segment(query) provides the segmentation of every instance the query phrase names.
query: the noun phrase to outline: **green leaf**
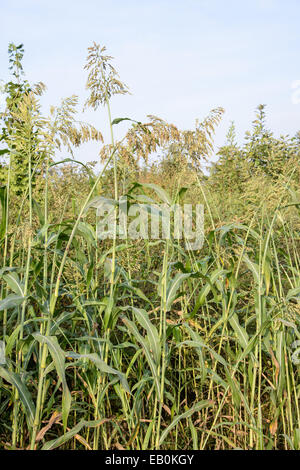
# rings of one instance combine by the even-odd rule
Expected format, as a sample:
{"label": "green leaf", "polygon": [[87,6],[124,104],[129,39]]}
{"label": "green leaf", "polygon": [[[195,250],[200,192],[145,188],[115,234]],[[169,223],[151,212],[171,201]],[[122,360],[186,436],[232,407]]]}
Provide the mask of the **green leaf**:
{"label": "green leaf", "polygon": [[209,400],[205,400],[198,403],[188,410],[180,415],[176,416],[170,425],[165,429],[161,435],[159,443],[161,445],[171,430],[183,419],[189,418],[194,413],[199,411],[204,408],[211,407],[213,404],[213,402]]}
{"label": "green leaf", "polygon": [[39,221],[42,226],[44,225],[45,221],[44,213],[41,207],[38,202],[34,199],[32,201],[33,205],[33,208],[35,212],[38,217]]}
{"label": "green leaf", "polygon": [[239,344],[243,347],[241,348],[246,349],[248,345],[249,339],[248,335],[245,329],[240,325],[239,320],[237,314],[233,314],[229,319],[229,322],[231,326],[234,330],[236,334]]}
{"label": "green leaf", "polygon": [[226,271],[221,268],[217,268],[219,269],[214,270],[208,279],[208,281],[206,285],[202,288],[199,295],[194,309],[190,317],[192,318],[197,312],[199,308],[203,305],[204,305],[206,298],[212,289],[213,286],[220,276],[226,272]]}
{"label": "green leaf", "polygon": [[2,209],[2,214],[0,226],[0,239],[1,239],[5,236],[6,228],[7,205],[7,190],[6,186],[2,186],[1,188],[0,186],[0,201]]}
{"label": "green leaf", "polygon": [[61,436],[53,440],[49,441],[45,443],[41,450],[52,450],[62,445],[67,442],[80,432],[84,425],[84,421],[81,421],[69,431],[65,433]]}
{"label": "green leaf", "polygon": [[25,409],[28,420],[31,426],[32,426],[34,422],[35,412],[35,407],[32,400],[31,396],[26,386],[22,381],[20,375],[8,370],[1,366],[0,367],[0,376],[5,380],[12,385],[17,388],[21,401]]}
{"label": "green leaf", "polygon": [[125,324],[135,338],[138,343],[142,346],[148,363],[150,367],[153,377],[156,389],[157,394],[160,400],[160,387],[159,380],[157,372],[157,367],[154,361],[148,345],[148,341],[140,334],[135,325],[132,321],[125,317],[121,318]]}
{"label": "green leaf", "polygon": [[139,124],[141,124],[141,122],[125,117],[126,118],[115,118],[111,123],[112,125],[116,125],[123,121],[129,121]]}
{"label": "green leaf", "polygon": [[156,193],[160,200],[170,206],[171,204],[171,199],[167,192],[164,189],[157,185],[153,183],[135,183],[134,188],[137,187],[142,187],[144,188],[153,190]]}
{"label": "green leaf", "polygon": [[14,294],[9,294],[7,297],[0,301],[0,311],[5,310],[6,310],[17,307],[18,306],[24,302],[25,299],[26,301],[26,297],[19,296]]}
{"label": "green leaf", "polygon": [[70,430],[63,435],[53,440],[49,441],[45,443],[41,450],[52,450],[62,445],[67,442],[79,433],[83,427],[96,427],[102,424],[108,420],[106,419],[98,419],[100,420],[90,422],[82,420]]}
{"label": "green leaf", "polygon": [[147,331],[147,335],[149,342],[150,348],[157,365],[159,362],[161,353],[160,348],[160,341],[158,332],[154,325],[153,325],[149,319],[148,313],[144,309],[140,309],[132,306],[132,310],[137,318],[142,327]]}
{"label": "green leaf", "polygon": [[5,344],[5,342],[1,340],[0,341],[0,365],[5,365],[6,363]]}
{"label": "green leaf", "polygon": [[66,353],[68,357],[70,357],[74,359],[80,359],[84,358],[88,359],[95,364],[95,365],[101,372],[109,374],[116,375],[119,379],[124,389],[129,393],[130,393],[130,389],[128,383],[126,379],[125,374],[111,367],[102,360],[96,353],[86,354],[80,354],[73,352],[69,352],[71,353]]}
{"label": "green leaf", "polygon": [[93,184],[95,178],[94,175],[88,166],[81,162],[82,161],[75,160],[71,158],[67,158],[61,161],[52,163],[49,167],[51,168],[52,167],[61,164],[70,162],[71,163],[75,163],[80,165],[84,167],[87,172],[89,176],[89,180],[90,184]]}
{"label": "green leaf", "polygon": [[166,298],[166,310],[168,311],[170,310],[173,303],[177,296],[177,292],[183,281],[191,276],[191,273],[177,273],[174,278],[169,281],[167,289]]}
{"label": "green leaf", "polygon": [[290,289],[288,292],[286,298],[286,300],[291,300],[293,298],[299,300],[300,294],[300,287],[296,287],[298,288]]}

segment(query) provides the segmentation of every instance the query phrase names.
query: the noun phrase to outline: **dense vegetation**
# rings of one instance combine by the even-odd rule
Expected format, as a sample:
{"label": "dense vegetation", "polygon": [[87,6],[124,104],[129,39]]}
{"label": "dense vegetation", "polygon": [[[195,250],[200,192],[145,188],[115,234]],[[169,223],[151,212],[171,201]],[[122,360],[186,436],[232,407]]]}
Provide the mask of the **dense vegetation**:
{"label": "dense vegetation", "polygon": [[[107,108],[111,142],[104,144],[101,132],[90,125],[76,121],[77,96],[64,99],[59,107],[52,107],[49,118],[42,115],[39,98],[46,88],[43,84],[32,85],[25,80],[22,67],[23,47],[11,44],[8,49],[12,80],[5,85],[6,105],[1,114],[0,138],[1,142],[0,184],[1,216],[0,320],[0,449],[300,449],[299,371],[300,329],[300,269],[299,246],[300,224],[300,136],[275,138],[265,125],[265,105],[258,106],[255,121],[242,146],[237,145],[234,125],[229,129],[227,143],[219,149],[217,162],[210,166],[209,174],[202,169],[213,153],[213,133],[224,112],[219,107],[191,130],[181,130],[155,116],[149,116],[146,124],[125,118],[128,128],[121,141],[114,140],[114,128],[125,119],[111,117],[110,102],[112,96],[127,93],[127,87],[121,82],[109,56],[96,44],[89,48],[86,66],[88,98],[85,105],[97,111],[99,105]],[[198,202],[205,205],[205,244],[199,252],[185,249],[184,240],[98,240],[96,234],[96,213],[92,206],[102,197],[118,200],[125,194],[132,203],[136,201],[173,203]],[[76,147],[89,140],[99,141],[102,170],[98,175],[93,163],[84,165],[76,160]],[[64,147],[71,153],[70,158],[59,162],[54,153]]]}

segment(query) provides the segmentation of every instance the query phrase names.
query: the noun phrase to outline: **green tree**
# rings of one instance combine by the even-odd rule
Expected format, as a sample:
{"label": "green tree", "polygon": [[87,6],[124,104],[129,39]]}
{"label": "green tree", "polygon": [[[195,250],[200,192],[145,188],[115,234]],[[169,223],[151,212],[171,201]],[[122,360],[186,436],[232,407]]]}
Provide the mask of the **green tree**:
{"label": "green tree", "polygon": [[209,179],[210,183],[215,191],[224,195],[229,196],[239,193],[243,190],[243,182],[248,179],[249,175],[247,164],[244,158],[243,151],[238,145],[236,141],[236,131],[234,122],[232,122],[228,131],[226,138],[226,143],[217,151],[218,160],[212,165],[210,178]]}

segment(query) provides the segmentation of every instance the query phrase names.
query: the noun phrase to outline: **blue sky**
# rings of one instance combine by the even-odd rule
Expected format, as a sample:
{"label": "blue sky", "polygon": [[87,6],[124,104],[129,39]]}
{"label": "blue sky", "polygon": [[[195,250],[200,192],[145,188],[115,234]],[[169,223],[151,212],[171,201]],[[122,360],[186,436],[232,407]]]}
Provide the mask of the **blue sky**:
{"label": "blue sky", "polygon": [[[24,67],[28,81],[43,81],[48,89],[42,101],[45,114],[51,104],[57,105],[62,97],[78,94],[83,104],[86,94],[85,88],[86,74],[83,69],[87,47],[94,41],[106,46],[109,54],[115,57],[114,63],[122,79],[129,87],[132,95],[115,97],[112,102],[113,117],[127,116],[143,121],[147,114],[155,114],[183,128],[193,127],[196,118],[202,119],[213,107],[222,106],[226,112],[215,138],[216,148],[222,144],[231,121],[235,121],[239,141],[243,138],[245,131],[250,128],[256,106],[261,103],[267,104],[268,124],[276,134],[295,134],[300,128],[300,104],[292,104],[292,83],[300,79],[300,30],[299,26],[300,8],[299,0],[166,0],[115,0],[111,2],[99,0],[1,0],[0,9],[1,24],[0,35],[0,78],[7,80],[7,47],[9,42],[25,43]],[[81,117],[97,126],[108,139],[106,114],[101,110],[95,112],[89,111]],[[93,144],[87,144],[76,152],[76,157],[84,161],[96,160],[98,148]],[[118,134],[122,134],[126,127],[126,123],[119,125]]]}

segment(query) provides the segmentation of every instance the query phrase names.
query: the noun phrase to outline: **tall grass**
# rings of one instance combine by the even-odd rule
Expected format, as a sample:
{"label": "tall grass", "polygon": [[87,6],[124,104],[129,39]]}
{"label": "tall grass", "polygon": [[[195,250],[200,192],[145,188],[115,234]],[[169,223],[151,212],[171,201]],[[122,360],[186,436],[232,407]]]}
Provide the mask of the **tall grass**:
{"label": "tall grass", "polygon": [[[1,287],[0,311],[2,318],[1,332],[5,350],[5,361],[0,366],[0,447],[8,449],[196,449],[300,449],[299,374],[299,300],[300,288],[299,231],[290,218],[299,218],[297,202],[288,203],[292,182],[292,173],[281,184],[280,197],[271,213],[261,202],[247,224],[234,221],[225,224],[220,221],[220,207],[215,206],[215,198],[194,168],[195,183],[185,195],[204,203],[206,216],[205,243],[201,251],[190,251],[175,239],[101,242],[97,238],[91,209],[103,186],[107,168],[113,163],[114,199],[118,199],[120,188],[118,177],[120,145],[114,141],[109,99],[116,92],[126,92],[113,69],[102,80],[107,86],[99,90],[95,77],[107,70],[103,65],[108,59],[98,47],[90,49],[89,64],[90,105],[97,109],[99,104],[107,105],[112,139],[105,165],[98,177],[90,181],[91,187],[72,216],[67,210],[68,200],[62,208],[56,223],[49,204],[51,189],[48,160],[44,178],[44,190],[38,204],[32,190],[31,146],[26,154],[29,162],[28,185],[17,220],[11,203],[10,170],[5,188],[2,192]],[[169,193],[158,186],[140,183],[132,188],[123,187],[133,201],[145,194],[155,202],[184,202],[177,182]],[[139,124],[135,124],[137,132],[152,133]],[[18,139],[26,143],[26,136],[18,134]]]}

